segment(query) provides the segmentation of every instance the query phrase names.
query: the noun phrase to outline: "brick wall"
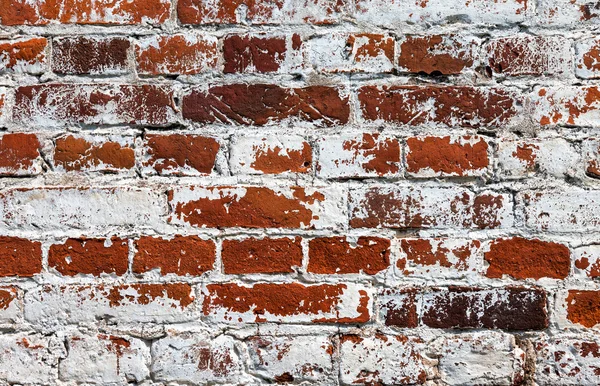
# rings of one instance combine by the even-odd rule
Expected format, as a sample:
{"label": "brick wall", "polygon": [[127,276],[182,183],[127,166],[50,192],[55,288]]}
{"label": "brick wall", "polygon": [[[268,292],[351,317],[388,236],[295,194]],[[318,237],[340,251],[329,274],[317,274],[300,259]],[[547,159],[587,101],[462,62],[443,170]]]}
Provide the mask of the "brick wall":
{"label": "brick wall", "polygon": [[600,118],[600,5],[582,0],[310,0],[6,0],[0,1],[0,213],[0,384],[253,385],[275,383],[314,385],[492,385],[596,385],[600,383]]}

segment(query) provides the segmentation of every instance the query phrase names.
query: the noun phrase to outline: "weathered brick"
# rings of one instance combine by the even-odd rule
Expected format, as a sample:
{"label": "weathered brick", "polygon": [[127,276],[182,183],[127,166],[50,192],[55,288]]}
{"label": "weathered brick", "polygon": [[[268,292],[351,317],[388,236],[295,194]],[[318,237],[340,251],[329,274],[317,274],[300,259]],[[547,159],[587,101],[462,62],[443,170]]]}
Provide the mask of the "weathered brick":
{"label": "weathered brick", "polygon": [[301,267],[303,256],[301,241],[300,237],[292,238],[261,238],[263,239],[252,238],[223,240],[221,253],[222,257],[223,271],[227,274],[240,274],[263,273],[271,274],[282,273],[291,273],[295,271],[293,267]]}
{"label": "weathered brick", "polygon": [[23,317],[22,292],[16,287],[9,286],[5,287],[0,287],[0,325],[13,325],[22,321]]}
{"label": "weathered brick", "polygon": [[27,73],[39,74],[45,72],[47,68],[46,61],[47,39],[42,37],[27,38],[7,41],[0,41],[0,71],[4,72]]}
{"label": "weathered brick", "polygon": [[575,74],[579,77],[589,79],[595,79],[600,78],[600,38],[592,38],[578,41],[575,46],[576,55],[575,58]]}
{"label": "weathered brick", "polygon": [[116,75],[125,73],[129,71],[128,67],[129,63],[128,56],[129,49],[131,45],[129,40],[125,38],[101,37],[65,37],[53,39],[52,54],[52,71],[59,74],[73,74],[77,75],[90,74]]}
{"label": "weathered brick", "polygon": [[250,337],[246,342],[251,361],[250,372],[262,378],[280,383],[289,382],[326,382],[334,372],[333,357],[334,347],[329,337],[316,335],[302,336],[285,336],[281,337],[261,335]]}
{"label": "weathered brick", "polygon": [[508,275],[516,279],[526,279],[530,278],[537,279],[543,278],[564,279],[569,275],[571,262],[569,248],[562,244],[534,239],[527,239],[519,237],[504,239],[497,239],[490,243],[489,250],[484,255],[485,260],[489,265],[485,276],[492,278],[500,278],[504,275]]}
{"label": "weathered brick", "polygon": [[277,136],[273,135],[263,136],[245,136],[237,136],[233,138],[230,147],[230,168],[234,174],[278,174],[287,172],[300,173],[306,173],[310,171],[312,166],[312,147],[303,137],[297,136]]}
{"label": "weathered brick", "polygon": [[56,126],[72,124],[131,124],[162,125],[174,121],[174,103],[172,91],[168,86],[152,85],[79,84],[62,84],[55,83],[39,85],[17,87],[13,116],[16,122],[44,126]]}
{"label": "weathered brick", "polygon": [[65,135],[54,140],[55,144],[53,158],[53,163],[56,169],[68,171],[88,171],[115,172],[132,169],[135,165],[135,153],[133,147],[133,137],[78,135]]}
{"label": "weathered brick", "polygon": [[536,354],[535,379],[539,384],[548,385],[591,385],[597,383],[600,372],[600,367],[598,364],[598,357],[600,357],[600,341],[597,336],[580,338],[567,336],[563,337],[559,336],[552,338],[543,338],[533,343]]}
{"label": "weathered brick", "polygon": [[342,12],[347,6],[345,1],[333,0],[317,0],[309,5],[299,0],[287,0],[276,3],[269,2],[262,0],[255,1],[235,0],[183,0],[178,2],[177,13],[182,24],[239,24],[244,23],[260,25],[267,24],[332,24],[340,20]]}
{"label": "weathered brick", "polygon": [[64,24],[108,24],[113,25],[158,24],[166,21],[170,13],[170,2],[166,0],[136,0],[125,2],[82,0],[77,2],[42,0],[32,2],[24,0],[6,0],[0,11],[0,18],[2,25],[43,25],[59,23]]}
{"label": "weathered brick", "polygon": [[530,13],[527,0],[510,0],[499,2],[491,2],[484,0],[475,0],[467,2],[456,0],[428,0],[424,1],[404,0],[391,2],[382,0],[359,0],[356,4],[356,21],[391,27],[395,27],[399,24],[406,24],[427,27],[431,25],[456,23],[485,24],[499,25],[523,22]]}
{"label": "weathered brick", "polygon": [[30,277],[40,273],[42,269],[42,254],[41,243],[36,241],[32,241],[22,238],[16,237],[0,236],[0,260],[2,263],[0,266],[0,277],[13,276],[26,277]]}
{"label": "weathered brick", "polygon": [[573,26],[579,27],[588,24],[597,24],[600,19],[600,12],[597,3],[591,2],[587,0],[548,0],[536,5],[537,17],[535,21],[544,26],[562,27]]}
{"label": "weathered brick", "polygon": [[514,35],[509,37],[497,38],[490,41],[486,47],[487,64],[494,75],[511,76],[531,75],[535,76],[550,75],[561,75],[567,73],[571,66],[570,42],[562,37],[546,37],[526,35]]}
{"label": "weathered brick", "polygon": [[490,163],[489,158],[487,141],[481,137],[475,136],[451,137],[430,137],[411,137],[406,140],[406,170],[411,176],[428,178],[433,177],[460,176],[481,176],[486,172]]}
{"label": "weathered brick", "polygon": [[405,328],[413,328],[419,326],[419,316],[417,308],[421,295],[418,288],[414,287],[402,287],[398,288],[384,288],[379,291],[378,302],[378,311],[382,320],[386,326],[393,326]]}
{"label": "weathered brick", "polygon": [[574,145],[563,139],[559,138],[550,138],[538,140],[503,140],[499,141],[496,157],[500,176],[506,179],[526,178],[544,174],[558,178],[563,178],[566,176],[574,176],[581,172],[578,168],[580,168],[580,161],[581,157]]}
{"label": "weathered brick", "polygon": [[261,228],[288,228],[319,229],[328,228],[341,224],[345,219],[344,197],[340,188],[328,188],[318,189],[299,187],[276,187],[272,188],[251,186],[219,187],[182,186],[169,191],[169,202],[174,211],[169,220],[172,224],[188,225],[199,227],[219,228],[230,227]]}
{"label": "weathered brick", "polygon": [[600,245],[590,245],[577,248],[573,250],[574,275],[592,278],[600,277]]}
{"label": "weathered brick", "polygon": [[115,323],[173,323],[190,321],[195,318],[194,294],[191,286],[186,283],[157,283],[155,284],[87,285],[54,286],[48,285],[38,287],[27,292],[25,296],[24,307],[26,320],[35,325],[48,329],[57,328],[65,324],[93,323],[100,319],[108,319]]}
{"label": "weathered brick", "polygon": [[114,274],[118,276],[124,275],[128,269],[128,257],[129,249],[127,240],[116,237],[97,239],[88,238],[68,239],[63,243],[54,244],[50,246],[48,254],[48,266],[63,275],[70,276],[75,276],[80,274],[87,275],[100,276],[103,274]]}
{"label": "weathered brick", "polygon": [[481,242],[478,240],[439,238],[419,238],[413,239],[407,238],[399,239],[400,243],[400,254],[396,264],[401,273],[409,276],[424,277],[461,277],[469,273],[477,272],[481,263]]}
{"label": "weathered brick", "polygon": [[371,297],[366,288],[355,284],[329,284],[307,285],[296,283],[279,284],[275,283],[256,283],[252,285],[242,285],[235,283],[224,283],[220,284],[209,284],[203,287],[203,314],[210,320],[234,324],[254,322],[299,323],[367,323],[370,319]]}
{"label": "weathered brick", "polygon": [[310,240],[309,245],[309,260],[307,270],[309,272],[319,274],[340,274],[361,273],[373,275],[385,270],[389,267],[390,259],[390,240],[377,237],[359,237],[355,240],[350,240],[346,237],[323,237]]}
{"label": "weathered brick", "polygon": [[419,73],[424,73],[430,75],[454,75],[462,73],[472,68],[478,64],[477,57],[477,52],[481,43],[479,39],[471,36],[451,35],[435,35],[421,36],[411,35],[403,38],[400,42],[400,46],[398,58],[398,64],[400,72]]}
{"label": "weathered brick", "polygon": [[151,190],[144,188],[84,188],[49,188],[15,189],[4,191],[0,198],[0,209],[4,218],[4,227],[12,229],[29,230],[37,230],[41,229],[56,230],[83,229],[91,230],[100,229],[104,230],[108,227],[121,227],[138,225],[144,228],[154,227],[163,222],[160,218],[166,211],[166,200]]}
{"label": "weathered brick", "polygon": [[212,339],[207,333],[184,331],[180,332],[172,331],[167,336],[152,342],[152,370],[153,378],[158,381],[192,384],[204,384],[216,382],[236,382],[243,368],[243,363],[236,350],[233,338],[225,334]]}
{"label": "weathered brick", "polygon": [[138,73],[148,75],[192,75],[217,69],[218,58],[217,37],[188,33],[165,36],[154,35],[140,40],[136,43],[136,58]]}
{"label": "weathered brick", "polygon": [[529,228],[544,231],[550,231],[561,232],[595,230],[600,224],[600,191],[573,189],[568,190],[526,191],[518,194],[517,199],[523,203],[523,209],[525,217],[525,225]]}
{"label": "weathered brick", "polygon": [[356,335],[341,335],[340,340],[340,380],[345,385],[361,384],[394,385],[423,384],[427,381],[428,367],[427,359],[420,354],[424,347],[421,339],[398,335],[389,335],[377,334],[372,337],[363,337]]}
{"label": "weathered brick", "polygon": [[330,126],[338,123],[343,124],[348,122],[350,113],[347,95],[342,97],[340,88],[325,86],[310,86],[302,88],[286,88],[271,84],[231,84],[222,86],[212,86],[206,91],[195,89],[183,96],[183,104],[182,109],[183,117],[192,121],[203,123],[218,123],[248,125],[261,125],[291,119],[302,121],[312,122],[319,125]]}
{"label": "weathered brick", "polygon": [[344,73],[368,72],[383,73],[389,73],[393,71],[395,58],[395,42],[393,38],[385,35],[363,33],[359,34],[329,33],[325,35],[312,38],[307,45],[308,54],[312,65],[318,71],[335,73],[339,72]]}
{"label": "weathered brick", "polygon": [[66,344],[68,348],[68,356],[59,363],[59,376],[62,381],[83,383],[110,384],[108,383],[123,384],[133,382],[141,382],[149,376],[150,350],[146,344],[141,340],[126,336],[119,336],[102,334],[88,335],[76,333],[66,337]]}
{"label": "weathered brick", "polygon": [[495,332],[486,331],[472,334],[463,334],[441,338],[434,342],[430,350],[438,352],[440,356],[438,365],[440,381],[448,385],[482,385],[486,384],[507,385],[519,384],[523,370],[521,366],[523,361],[524,353],[516,344],[514,336]]}
{"label": "weathered brick", "polygon": [[596,138],[588,138],[582,142],[581,147],[582,156],[584,164],[583,166],[585,173],[588,177],[595,178],[600,178],[600,141]]}
{"label": "weathered brick", "polygon": [[392,137],[380,135],[376,133],[372,134],[365,133],[361,135],[350,135],[328,136],[322,138],[318,141],[319,151],[319,157],[317,165],[317,175],[322,178],[349,178],[390,177],[398,176],[402,170],[401,159],[401,146],[399,140]]}
{"label": "weathered brick", "polygon": [[457,328],[461,329],[470,328],[478,328],[516,330],[539,330],[547,328],[549,323],[546,305],[547,298],[546,293],[543,289],[536,288],[512,287],[485,289],[462,287],[451,287],[434,289],[424,294],[422,308],[421,323],[432,328]]}
{"label": "weathered brick", "polygon": [[375,187],[357,188],[351,190],[349,196],[350,226],[355,228],[364,227],[373,228],[377,227],[398,228],[453,228],[457,227],[470,228],[500,228],[509,227],[513,223],[512,214],[512,198],[508,194],[492,192],[483,192],[476,195],[470,191],[462,188],[424,187],[404,187],[376,186]]}
{"label": "weathered brick", "polygon": [[210,174],[215,166],[216,158],[220,148],[219,142],[214,138],[197,135],[185,134],[147,134],[144,138],[144,151],[143,170],[146,174],[150,174],[190,176]]}
{"label": "weathered brick", "polygon": [[434,124],[439,124],[452,127],[459,126],[487,126],[494,127],[510,124],[520,111],[517,98],[511,90],[497,88],[482,88],[463,86],[389,86],[364,86],[358,89],[358,97],[362,118],[366,121],[384,122],[409,125]]}
{"label": "weathered brick", "polygon": [[587,126],[597,126],[600,119],[600,89],[595,86],[564,86],[553,88],[537,88],[530,96],[532,102],[533,118],[542,125],[564,125]]}
{"label": "weathered brick", "polygon": [[259,35],[229,35],[223,41],[223,49],[224,73],[281,73],[294,72],[300,70],[303,66],[303,60],[304,56],[302,48],[303,46],[302,38],[297,33],[289,36],[273,36],[261,34]]}
{"label": "weathered brick", "polygon": [[3,334],[0,338],[0,349],[2,352],[2,359],[0,362],[0,381],[10,384],[43,384],[47,385],[54,384],[57,377],[57,368],[59,361],[59,356],[55,347],[58,343],[51,337],[39,335],[30,335],[23,333],[17,334]]}
{"label": "weathered brick", "polygon": [[23,176],[36,175],[42,173],[42,160],[40,152],[41,144],[35,134],[17,133],[6,133],[0,137],[0,176]]}
{"label": "weathered brick", "polygon": [[[578,290],[574,289],[567,291],[566,296],[561,299],[559,294],[559,312],[561,315],[566,313],[566,319],[572,324],[588,328],[592,328],[600,324],[600,291],[594,290]],[[560,304],[560,300],[564,300],[564,304]],[[560,309],[562,305],[564,307],[564,311]]]}
{"label": "weathered brick", "polygon": [[197,276],[212,270],[215,262],[216,250],[214,242],[210,240],[204,240],[197,236],[183,236],[177,235],[171,238],[144,236],[135,241],[136,252],[133,261],[132,272],[138,274],[142,274],[157,269],[161,275],[174,274],[182,276],[188,275]]}

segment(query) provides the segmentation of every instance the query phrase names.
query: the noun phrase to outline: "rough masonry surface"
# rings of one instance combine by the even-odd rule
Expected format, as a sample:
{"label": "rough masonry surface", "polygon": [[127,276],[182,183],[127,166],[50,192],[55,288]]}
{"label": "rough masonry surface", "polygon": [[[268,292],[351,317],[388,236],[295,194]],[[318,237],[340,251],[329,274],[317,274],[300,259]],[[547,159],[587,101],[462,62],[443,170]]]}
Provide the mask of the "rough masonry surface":
{"label": "rough masonry surface", "polygon": [[600,2],[583,0],[0,0],[0,381],[0,385],[136,385],[157,386],[290,384],[310,386],[389,385],[600,385],[600,17]]}

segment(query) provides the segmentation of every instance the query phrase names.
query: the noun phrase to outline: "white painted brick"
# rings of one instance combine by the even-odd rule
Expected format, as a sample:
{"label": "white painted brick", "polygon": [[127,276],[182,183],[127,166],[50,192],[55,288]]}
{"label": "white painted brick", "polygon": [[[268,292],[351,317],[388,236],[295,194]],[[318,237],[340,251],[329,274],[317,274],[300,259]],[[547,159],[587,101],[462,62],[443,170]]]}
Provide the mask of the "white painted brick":
{"label": "white painted brick", "polygon": [[0,351],[2,354],[0,361],[0,381],[12,384],[35,384],[50,385],[54,384],[57,377],[57,367],[59,360],[59,354],[63,352],[57,349],[56,345],[58,344],[55,339],[44,336],[21,334],[10,334],[0,336]]}
{"label": "white painted brick", "polygon": [[101,334],[87,335],[77,333],[66,337],[68,348],[68,356],[60,362],[59,369],[60,380],[70,382],[104,384],[125,384],[129,382],[140,382],[149,377],[150,349],[143,341],[130,337]]}
{"label": "white painted brick", "polygon": [[99,319],[111,320],[116,323],[132,322],[151,323],[172,323],[194,320],[194,294],[190,286],[186,284],[133,284],[129,285],[103,286],[80,285],[64,286],[41,286],[27,292],[25,296],[25,319],[31,323],[46,329],[55,329],[65,324],[93,323]]}
{"label": "white painted brick", "polygon": [[373,337],[362,337],[355,335],[342,336],[340,344],[340,380],[344,385],[361,384],[383,384],[387,385],[398,384],[419,384],[424,383],[429,371],[428,360],[421,355],[421,351],[425,346],[417,339],[404,336],[383,335],[379,334]]}
{"label": "white painted brick", "polygon": [[243,364],[236,350],[234,341],[231,337],[223,335],[213,338],[207,334],[200,332],[177,332],[155,341],[152,345],[152,355],[153,359],[152,372],[156,380],[167,382],[177,382],[195,384],[224,383],[229,382],[235,384],[243,369]]}
{"label": "white painted brick", "polygon": [[259,335],[246,340],[251,361],[250,372],[267,379],[280,382],[287,381],[295,381],[324,382],[332,377],[334,370],[332,356],[334,347],[330,337],[313,335],[305,336],[280,337]]}
{"label": "white painted brick", "polygon": [[149,189],[141,188],[85,188],[51,188],[29,189],[15,189],[4,192],[0,199],[0,205],[4,218],[4,227],[11,229],[30,230],[44,229],[49,231],[56,230],[81,229],[86,231],[103,230],[107,227],[133,226],[154,227],[161,223],[161,216],[166,214],[166,198]]}

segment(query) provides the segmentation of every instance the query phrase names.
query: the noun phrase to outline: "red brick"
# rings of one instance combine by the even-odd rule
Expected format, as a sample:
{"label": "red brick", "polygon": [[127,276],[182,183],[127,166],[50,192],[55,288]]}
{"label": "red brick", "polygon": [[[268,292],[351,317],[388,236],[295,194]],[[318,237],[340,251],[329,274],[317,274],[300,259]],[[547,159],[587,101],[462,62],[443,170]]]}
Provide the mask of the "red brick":
{"label": "red brick", "polygon": [[209,87],[208,91],[194,90],[183,96],[183,117],[196,122],[205,123],[222,123],[246,125],[264,125],[270,122],[276,122],[291,118],[295,118],[299,120],[318,123],[327,126],[347,123],[350,115],[348,97],[342,97],[338,88],[323,86],[311,86],[303,88],[284,88],[276,85],[258,84],[232,84],[230,85]]}
{"label": "red brick", "polygon": [[[298,0],[286,0],[275,3],[262,0],[251,1],[239,0],[218,0],[214,1],[204,0],[182,0],[178,2],[177,13],[182,24],[234,24],[238,23],[263,24],[331,24],[339,20],[346,5],[346,1],[334,0],[316,0],[309,5]],[[243,17],[238,17],[238,10],[241,6],[245,7]]]}
{"label": "red brick", "polygon": [[358,89],[358,97],[363,119],[370,121],[382,121],[391,123],[417,125],[434,123],[449,126],[501,126],[509,123],[518,113],[517,101],[513,93],[504,89],[494,88],[479,88],[463,86],[364,86]]}
{"label": "red brick", "polygon": [[558,75],[569,71],[571,63],[570,59],[571,55],[568,41],[560,37],[546,37],[523,35],[518,35],[509,37],[492,39],[486,48],[487,64],[493,73],[510,76],[531,75],[537,76],[546,75]]}
{"label": "red brick", "polygon": [[54,39],[52,49],[52,71],[59,74],[120,74],[128,71],[128,54],[130,46],[129,40],[124,38],[102,37],[68,37],[62,38]]}
{"label": "red brick", "polygon": [[166,0],[134,0],[127,2],[116,2],[109,0],[102,0],[98,1],[88,0],[69,1],[65,0],[40,0],[33,2],[26,0],[6,0],[0,11],[0,18],[3,25],[44,25],[52,23],[73,24],[96,24],[129,25],[145,23],[158,24],[167,20],[170,13],[170,2]]}
{"label": "red brick", "polygon": [[32,38],[10,41],[0,41],[0,71],[15,72],[38,73],[43,73],[46,69],[46,55],[47,39],[42,37],[36,37]]}
{"label": "red brick", "polygon": [[217,154],[220,148],[219,143],[213,138],[195,135],[185,134],[147,134],[144,138],[145,147],[144,148],[146,158],[143,163],[145,170],[150,173],[157,173],[161,175],[179,175],[183,176],[190,175],[210,174],[214,167]]}
{"label": "red brick", "polygon": [[95,171],[116,172],[120,170],[132,169],[135,165],[135,154],[133,148],[133,141],[115,139],[115,141],[99,136],[80,136],[68,135],[57,138],[55,142],[53,162],[55,167],[61,167],[68,171]]}
{"label": "red brick", "polygon": [[137,251],[134,257],[133,262],[132,271],[137,274],[141,274],[156,269],[160,271],[161,275],[174,274],[182,276],[189,275],[198,276],[213,269],[216,253],[214,242],[209,240],[204,240],[196,236],[184,236],[176,235],[172,239],[168,239],[159,237],[145,236],[135,241]]}
{"label": "red brick", "polygon": [[483,174],[489,165],[488,143],[482,138],[475,136],[465,136],[458,138],[447,137],[411,137],[406,140],[407,147],[406,152],[407,172],[414,176],[421,177],[448,176],[478,176]]}
{"label": "red brick", "polygon": [[349,198],[350,210],[350,226],[356,228],[363,227],[374,228],[378,227],[401,228],[500,228],[510,226],[512,222],[512,197],[506,194],[491,192],[483,192],[476,195],[469,190],[460,188],[424,187],[392,187],[374,186],[376,187],[358,188],[351,190]]}
{"label": "red brick", "polygon": [[459,287],[452,287],[445,289],[434,289],[424,295],[422,308],[421,323],[429,327],[446,329],[455,328],[476,328],[518,330],[539,330],[547,328],[549,323],[546,305],[547,298],[545,290],[535,288],[513,287],[486,289]]}
{"label": "red brick", "polygon": [[136,47],[136,58],[138,71],[140,74],[161,75],[159,74],[190,75],[197,74],[216,69],[218,61],[218,56],[217,39],[209,36],[203,36],[189,33],[167,36],[154,36],[140,40]]}
{"label": "red brick", "polygon": [[569,290],[568,295],[565,301],[567,309],[567,319],[572,323],[581,325],[590,329],[600,323],[600,291],[588,290]]}
{"label": "red brick", "polygon": [[235,227],[258,228],[305,228],[303,229],[330,227],[343,221],[342,198],[334,192],[327,190],[318,190],[314,191],[300,187],[292,187],[272,188],[248,186],[228,187],[196,187],[192,186],[174,189],[169,192],[169,198],[170,204],[174,211],[169,221],[175,224],[189,224],[193,226],[214,228]]}
{"label": "red brick", "polygon": [[240,285],[236,283],[208,284],[203,291],[204,297],[202,309],[205,316],[219,321],[237,323],[243,322],[312,323],[367,323],[370,319],[369,311],[371,300],[367,291],[361,287],[353,284],[330,284],[308,285],[293,283],[280,284],[276,283],[256,283],[250,286]]}
{"label": "red brick", "polygon": [[0,238],[0,260],[2,263],[0,266],[0,276],[4,277],[9,276],[30,277],[40,273],[42,269],[42,258],[41,243],[28,240],[23,238],[2,236]]}
{"label": "red brick", "polygon": [[295,34],[291,36],[235,35],[227,36],[223,41],[224,73],[267,73],[287,71],[293,70],[301,65],[302,54],[301,49],[302,45],[302,41],[299,35]]}
{"label": "red brick", "polygon": [[481,242],[477,240],[454,239],[444,238],[432,238],[430,239],[421,238],[417,239],[400,239],[400,247],[402,254],[397,263],[397,267],[406,275],[414,275],[431,277],[440,276],[444,277],[461,275],[462,276],[468,272],[473,272],[477,270],[481,255],[479,254]]}
{"label": "red brick", "polygon": [[0,176],[22,176],[39,174],[42,170],[41,165],[41,158],[39,150],[41,146],[36,135],[32,134],[18,133],[5,133],[0,139]]}
{"label": "red brick", "polygon": [[483,255],[489,265],[486,276],[492,278],[500,278],[504,275],[508,275],[516,279],[525,279],[529,278],[538,279],[545,277],[557,279],[564,279],[569,275],[571,262],[569,249],[564,245],[556,243],[543,241],[536,239],[526,239],[518,237],[507,239],[500,239],[496,240],[490,244],[490,250]]}
{"label": "red brick", "polygon": [[309,242],[309,261],[307,269],[308,272],[320,274],[338,274],[361,273],[373,275],[388,268],[390,260],[390,240],[377,237],[359,237],[355,243],[348,241],[346,237],[324,237],[313,239]]}
{"label": "red brick", "polygon": [[463,37],[455,35],[431,35],[427,36],[407,36],[401,41],[398,62],[401,72],[422,73],[433,75],[452,75],[459,74],[468,69],[472,68],[477,55],[477,51],[480,43],[478,39],[474,38]]}
{"label": "red brick", "polygon": [[295,271],[293,267],[301,267],[302,263],[303,255],[300,236],[293,238],[250,238],[239,240],[223,240],[222,249],[222,260],[224,273],[229,274],[240,274],[263,273],[269,274],[284,273],[291,273]]}
{"label": "red brick", "polygon": [[14,118],[16,122],[46,126],[51,125],[80,124],[136,124],[161,125],[174,121],[174,104],[172,91],[168,86],[150,85],[71,84],[43,84],[17,88],[14,110]]}
{"label": "red brick", "polygon": [[60,273],[67,276],[75,276],[79,274],[98,276],[102,274],[115,274],[119,276],[123,275],[127,272],[128,266],[128,257],[129,249],[127,240],[114,237],[107,239],[74,238],[68,239],[63,244],[54,244],[50,246],[48,256],[48,265]]}

